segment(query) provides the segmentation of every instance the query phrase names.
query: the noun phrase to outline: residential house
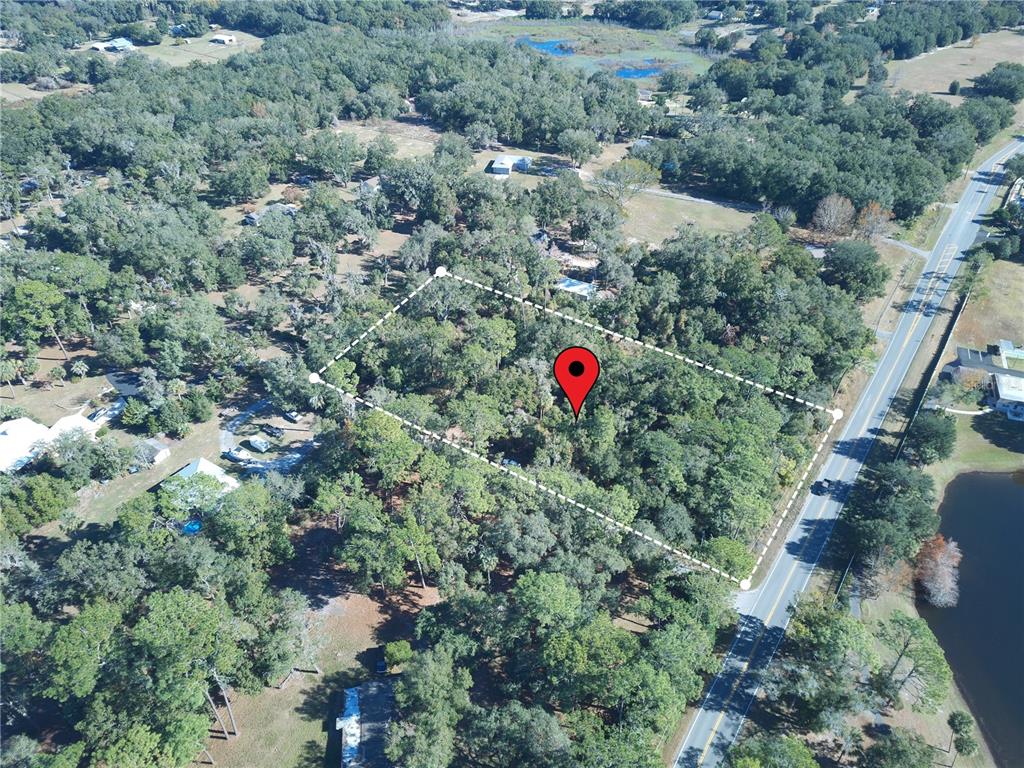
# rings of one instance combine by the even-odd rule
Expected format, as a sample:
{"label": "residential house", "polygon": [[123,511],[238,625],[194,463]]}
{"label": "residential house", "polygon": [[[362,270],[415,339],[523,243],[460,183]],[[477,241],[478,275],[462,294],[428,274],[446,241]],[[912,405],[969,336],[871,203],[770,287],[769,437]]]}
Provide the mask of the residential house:
{"label": "residential house", "polygon": [[385,755],[386,740],[393,707],[393,685],[391,679],[375,679],[345,690],[345,701],[343,713],[336,718],[335,729],[341,732],[342,742],[341,768],[387,768],[390,764]]}
{"label": "residential house", "polygon": [[199,474],[207,475],[219,481],[224,488],[224,492],[235,489],[239,487],[239,482],[234,478],[227,474],[223,469],[204,458],[199,458],[194,460],[173,475],[175,477],[189,478]]}
{"label": "residential house", "polygon": [[119,37],[107,42],[104,48],[105,51],[113,53],[120,53],[133,50],[135,47],[131,41],[123,37]]}
{"label": "residential house", "polygon": [[568,292],[582,297],[588,300],[592,299],[597,293],[597,286],[593,283],[580,281],[569,277],[562,277],[555,285],[556,289]]}
{"label": "residential house", "polygon": [[243,225],[259,226],[261,219],[269,213],[278,212],[294,217],[298,210],[297,206],[293,204],[278,203],[274,203],[267,206],[260,211],[249,213],[243,217]]}
{"label": "residential house", "polygon": [[993,395],[995,399],[995,410],[1005,414],[1010,421],[1024,422],[1024,378],[1005,374],[993,374]]}
{"label": "residential house", "polygon": [[0,425],[0,472],[16,472],[28,464],[44,451],[48,445],[63,434],[78,430],[92,438],[100,426],[80,414],[71,414],[60,419],[49,428],[26,417],[9,420]]}
{"label": "residential house", "polygon": [[512,171],[527,172],[531,167],[533,162],[533,158],[527,156],[509,155],[500,155],[492,161],[488,170],[489,173],[499,176],[506,176],[511,175]]}
{"label": "residential house", "polygon": [[29,463],[40,451],[47,441],[49,431],[47,427],[26,417],[16,418],[0,424],[0,472],[16,472]]}

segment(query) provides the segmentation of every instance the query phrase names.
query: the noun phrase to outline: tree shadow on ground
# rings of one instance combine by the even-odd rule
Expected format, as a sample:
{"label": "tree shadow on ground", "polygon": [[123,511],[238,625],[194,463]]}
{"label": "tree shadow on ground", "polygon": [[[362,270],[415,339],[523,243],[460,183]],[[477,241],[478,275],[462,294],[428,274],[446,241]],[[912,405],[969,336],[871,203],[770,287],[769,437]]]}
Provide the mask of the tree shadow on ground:
{"label": "tree shadow on ground", "polygon": [[973,417],[971,424],[973,430],[994,446],[1018,453],[1024,453],[1024,423],[1010,421],[1004,414],[997,411]]}
{"label": "tree shadow on ground", "polygon": [[295,709],[295,713],[305,721],[320,722],[322,731],[326,734],[326,750],[315,740],[307,741],[303,748],[298,765],[303,767],[326,766],[336,766],[340,764],[341,750],[340,736],[335,727],[335,719],[343,710],[345,689],[357,685],[366,674],[358,668],[353,670],[344,670],[321,676],[315,684],[304,692],[303,699]]}
{"label": "tree shadow on ground", "polygon": [[[400,592],[390,593],[383,597],[375,596],[384,619],[374,630],[373,638],[381,646],[396,639],[406,639],[412,637],[418,615],[424,607],[408,589]],[[374,658],[370,667],[371,669],[378,659]]]}
{"label": "tree shadow on ground", "polygon": [[326,606],[329,600],[351,592],[351,584],[347,574],[334,564],[333,553],[342,540],[341,534],[332,528],[321,526],[312,526],[304,529],[292,539],[295,554],[290,560],[274,569],[271,582],[278,589],[289,588],[294,589],[305,596],[313,610],[318,610]]}
{"label": "tree shadow on ground", "polygon": [[801,536],[793,541],[787,543],[785,548],[790,555],[803,562],[813,564],[817,562],[831,532],[834,522],[832,518],[826,519],[803,519],[800,524]]}

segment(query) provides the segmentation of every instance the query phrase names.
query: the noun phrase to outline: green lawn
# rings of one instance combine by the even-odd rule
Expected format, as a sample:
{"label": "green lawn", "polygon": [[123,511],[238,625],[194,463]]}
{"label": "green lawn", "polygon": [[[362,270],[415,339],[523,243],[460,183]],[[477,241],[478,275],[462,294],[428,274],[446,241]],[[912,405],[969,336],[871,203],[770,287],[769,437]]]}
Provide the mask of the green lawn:
{"label": "green lawn", "polygon": [[953,456],[949,459],[929,466],[927,471],[936,480],[937,492],[940,499],[946,485],[960,473],[972,471],[999,472],[1011,472],[1024,468],[1024,429],[1020,424],[1008,421],[1000,412],[976,416],[955,416],[957,424],[957,443]]}
{"label": "green lawn", "polygon": [[673,235],[678,227],[687,224],[695,224],[704,230],[712,232],[736,232],[751,224],[753,214],[716,203],[695,201],[661,196],[648,193],[641,193],[625,204],[626,220],[623,226],[623,232],[628,237],[658,245]]}
{"label": "green lawn", "polygon": [[[935,766],[949,766],[946,750],[950,732],[946,721],[950,712],[954,710],[970,710],[959,689],[954,682],[948,696],[939,706],[937,712],[929,714],[916,713],[908,706],[883,718],[886,724],[911,729],[923,736],[928,743],[937,748]],[[894,584],[891,588],[882,590],[876,599],[862,601],[862,619],[872,626],[899,610],[913,616],[917,615],[914,599],[906,584]],[[960,757],[955,765],[962,768],[994,768],[995,764],[987,747],[980,734],[976,734],[980,747],[980,753],[972,758]]]}
{"label": "green lawn", "polygon": [[[189,42],[184,44],[183,39],[167,37],[159,44],[154,46],[139,46],[136,51],[175,67],[185,66],[195,61],[210,63],[222,61],[241,51],[258,49],[262,44],[262,39],[247,33],[223,29],[211,31],[199,38],[188,38]],[[233,45],[214,44],[209,41],[216,34],[228,34],[236,36],[237,44]]]}

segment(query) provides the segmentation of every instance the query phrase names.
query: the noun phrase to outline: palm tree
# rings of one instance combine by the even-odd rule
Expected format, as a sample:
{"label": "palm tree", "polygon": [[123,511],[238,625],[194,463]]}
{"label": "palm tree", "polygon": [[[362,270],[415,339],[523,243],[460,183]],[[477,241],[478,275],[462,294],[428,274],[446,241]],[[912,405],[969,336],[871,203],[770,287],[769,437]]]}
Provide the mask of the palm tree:
{"label": "palm tree", "polygon": [[6,382],[10,390],[11,398],[14,399],[15,395],[12,380],[18,377],[19,366],[15,361],[8,358],[0,359],[0,381]]}
{"label": "palm tree", "polygon": [[325,402],[324,392],[322,387],[318,387],[310,396],[308,402],[311,410],[319,410],[324,406]]}
{"label": "palm tree", "polygon": [[89,367],[87,362],[83,359],[79,358],[73,362],[70,368],[72,376],[79,377],[77,378],[82,379],[89,373]]}
{"label": "palm tree", "polygon": [[167,383],[166,392],[178,400],[180,400],[188,390],[187,384],[181,379],[173,379]]}
{"label": "palm tree", "polygon": [[67,374],[63,366],[55,366],[48,372],[48,379],[53,383],[59,383],[62,387]]}

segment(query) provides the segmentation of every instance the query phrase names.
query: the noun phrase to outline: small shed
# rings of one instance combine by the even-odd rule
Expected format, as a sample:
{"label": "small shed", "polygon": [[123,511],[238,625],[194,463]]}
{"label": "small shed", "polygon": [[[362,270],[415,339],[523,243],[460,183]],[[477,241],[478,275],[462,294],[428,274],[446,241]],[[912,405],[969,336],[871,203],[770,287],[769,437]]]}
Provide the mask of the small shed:
{"label": "small shed", "polygon": [[151,465],[159,464],[170,457],[170,448],[164,443],[156,438],[148,438],[140,443],[138,451],[141,458]]}
{"label": "small shed", "polygon": [[237,39],[234,34],[218,33],[213,36],[210,41],[211,44],[226,45],[237,45]]}
{"label": "small shed", "polygon": [[494,175],[505,176],[511,175],[513,167],[515,163],[514,159],[508,155],[501,155],[492,161],[489,172]]}
{"label": "small shed", "polygon": [[590,300],[597,292],[596,284],[582,281],[567,277],[563,277],[554,285],[557,289],[578,295]]}
{"label": "small shed", "polygon": [[715,21],[719,21],[723,20],[724,16],[723,12],[719,10],[712,10],[707,13],[705,17],[709,20]]}

